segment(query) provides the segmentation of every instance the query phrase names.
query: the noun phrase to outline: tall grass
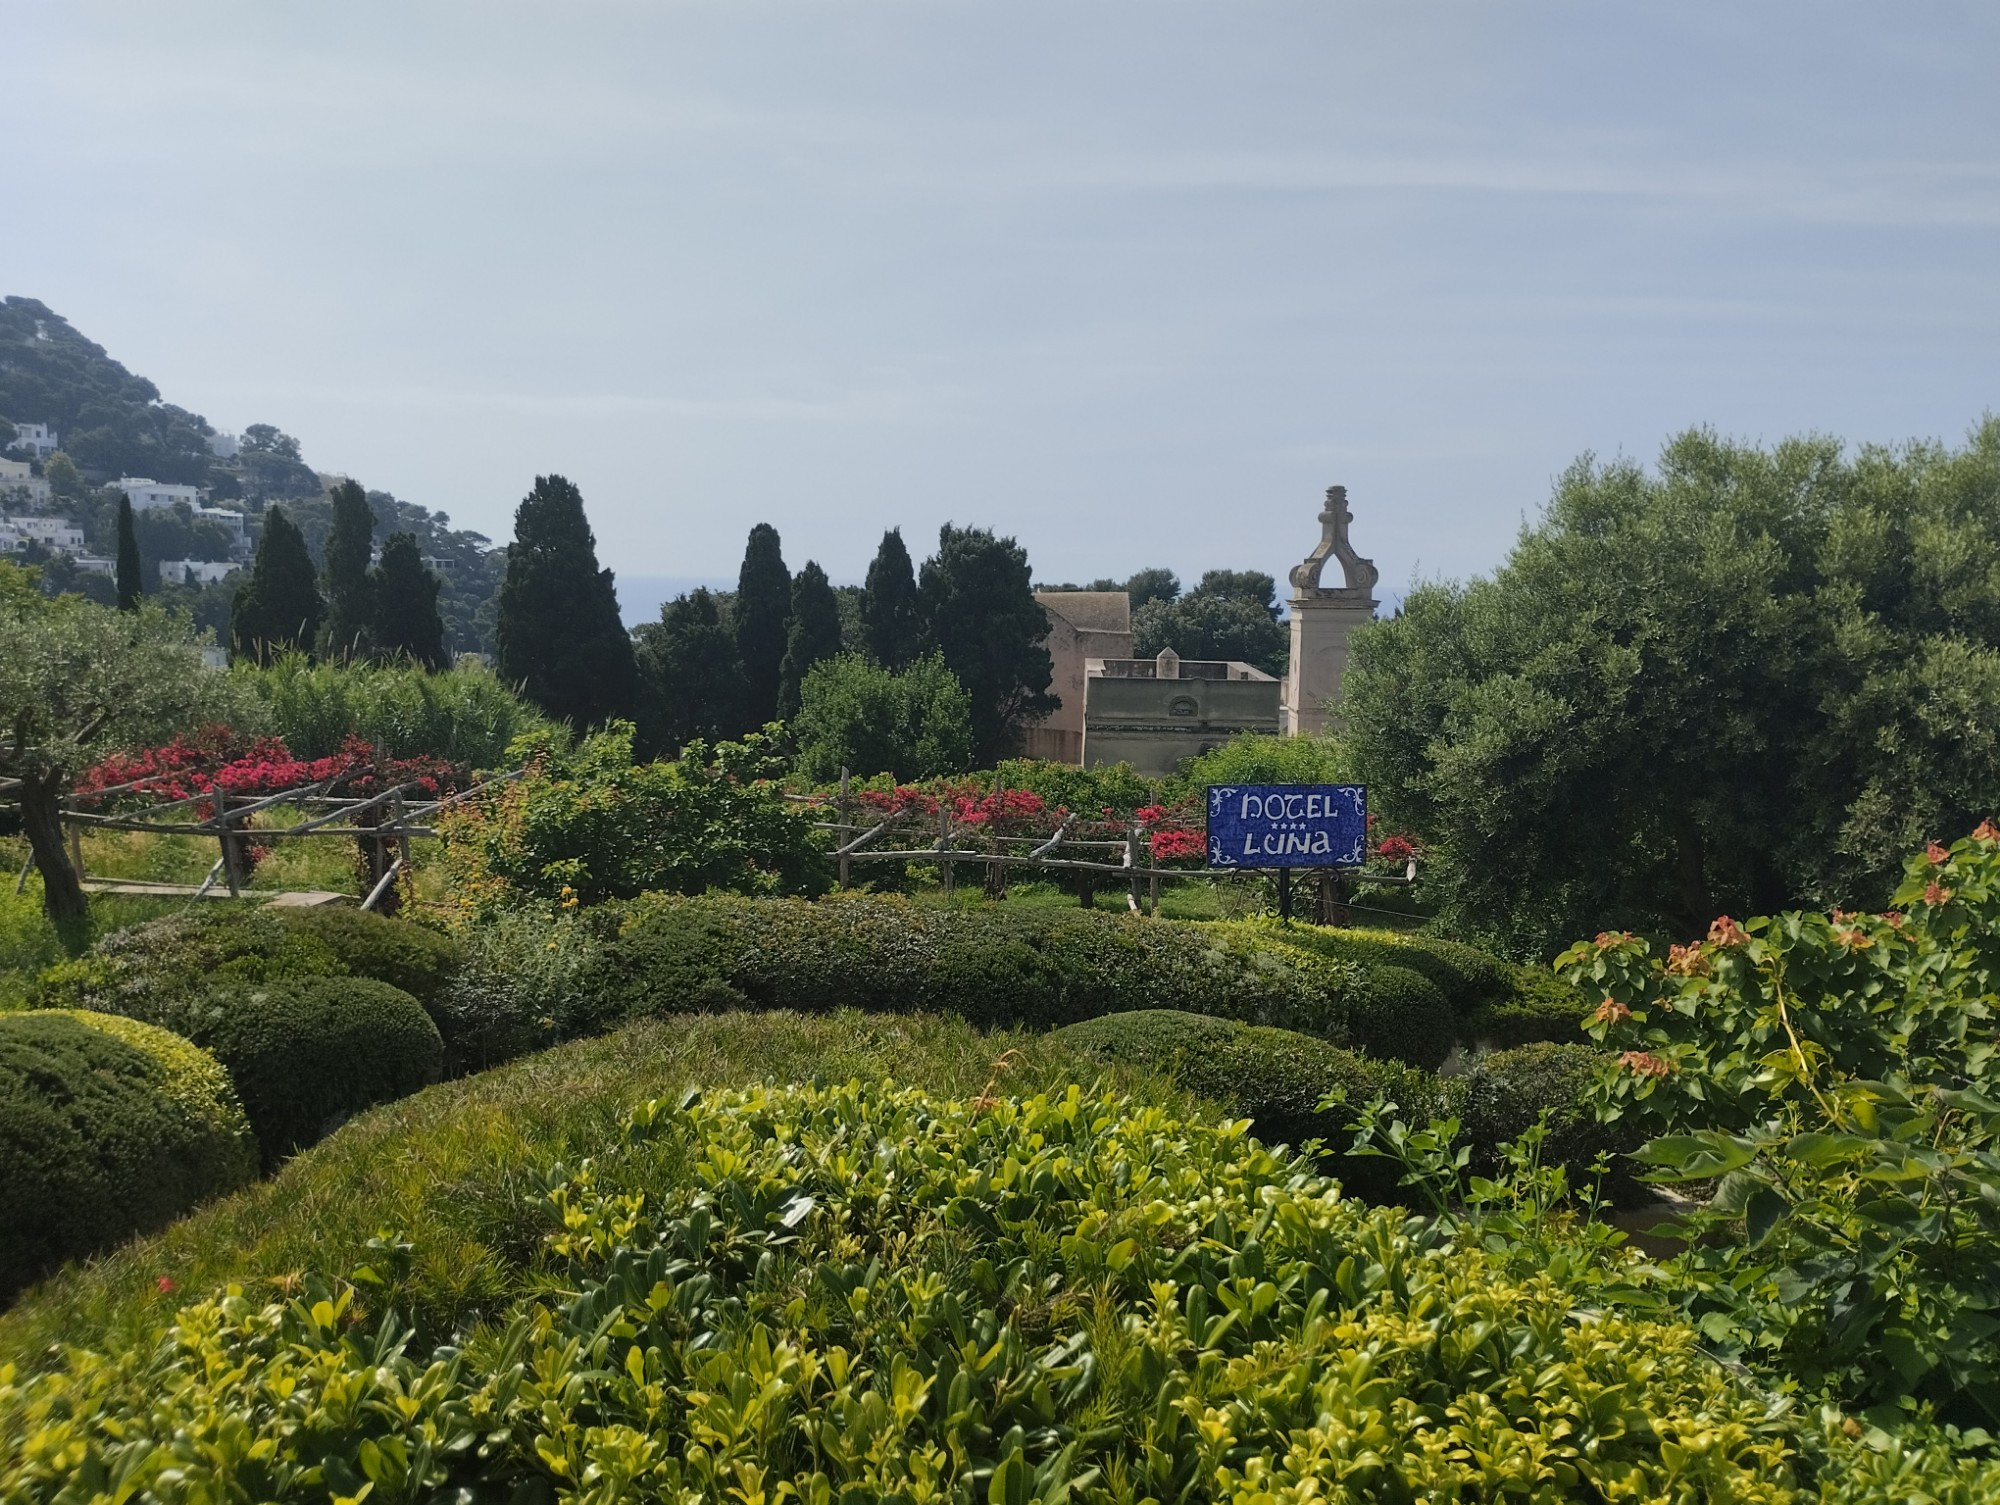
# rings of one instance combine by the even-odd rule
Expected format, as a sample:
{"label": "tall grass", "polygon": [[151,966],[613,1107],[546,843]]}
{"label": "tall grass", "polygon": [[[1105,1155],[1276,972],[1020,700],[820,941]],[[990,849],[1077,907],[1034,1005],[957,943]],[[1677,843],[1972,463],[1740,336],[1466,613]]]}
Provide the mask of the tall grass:
{"label": "tall grass", "polygon": [[233,672],[246,677],[264,704],[270,728],[302,759],[329,756],[351,732],[398,757],[435,756],[480,769],[498,768],[512,739],[546,724],[540,714],[512,692],[488,669],[469,665],[433,673],[408,665],[315,664],[292,654],[267,667],[238,666]]}
{"label": "tall grass", "polygon": [[368,1260],[367,1242],[385,1232],[412,1247],[417,1264],[402,1313],[435,1338],[483,1315],[514,1290],[520,1269],[550,1225],[550,1206],[539,1177],[546,1165],[609,1152],[618,1141],[621,1117],[634,1103],[694,1086],[729,1086],[761,1081],[883,1079],[963,1097],[988,1087],[1015,1096],[1067,1083],[1105,1081],[1141,1101],[1190,1110],[1192,1101],[1159,1076],[1101,1063],[1046,1035],[979,1031],[954,1018],[772,1013],[676,1016],[557,1048],[371,1111],[290,1162],[277,1176],[191,1214],[162,1232],[51,1278],[0,1318],[0,1359],[33,1362],[55,1342],[83,1343],[115,1353],[138,1341],[170,1311],[228,1281],[269,1292],[307,1269],[340,1277]]}

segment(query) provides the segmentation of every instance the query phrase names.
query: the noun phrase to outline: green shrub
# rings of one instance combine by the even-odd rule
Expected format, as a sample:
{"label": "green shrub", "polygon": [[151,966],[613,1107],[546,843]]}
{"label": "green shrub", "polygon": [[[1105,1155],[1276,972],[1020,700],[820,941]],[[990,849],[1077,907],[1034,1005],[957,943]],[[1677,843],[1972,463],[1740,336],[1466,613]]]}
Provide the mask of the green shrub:
{"label": "green shrub", "polygon": [[349,905],[324,905],[307,908],[284,908],[273,910],[281,925],[325,944],[348,974],[387,984],[413,996],[430,1008],[451,978],[463,958],[463,948],[456,940],[428,927],[397,918],[382,916]]}
{"label": "green shrub", "polygon": [[1269,918],[1244,922],[1296,945],[1335,959],[1364,966],[1394,966],[1418,972],[1440,990],[1451,1007],[1462,1015],[1509,994],[1513,981],[1509,965],[1475,947],[1434,937],[1390,931],[1293,924],[1287,926]]}
{"label": "green shrub", "polygon": [[1352,1040],[1371,1054],[1433,1071],[1442,1066],[1457,1040],[1457,1018],[1443,991],[1420,971],[1397,965],[1377,964],[1368,966],[1350,995],[1349,1026]]}
{"label": "green shrub", "polygon": [[357,1111],[409,1095],[440,1079],[444,1049],[437,1028],[415,998],[387,984],[360,978],[335,977],[234,985],[213,990],[197,1005],[190,1038],[214,1054],[230,1075],[268,1166],[319,1140]]}
{"label": "green shrub", "polygon": [[448,1071],[453,1074],[483,1069],[545,1046],[597,1032],[606,1026],[602,947],[596,935],[599,912],[549,914],[530,910],[508,910],[462,932],[460,963],[429,1006],[445,1042]]}
{"label": "green shrub", "polygon": [[212,1057],[172,1033],[133,1021],[80,1011],[31,1011],[0,1016],[0,1301],[67,1258],[87,1255],[162,1225],[199,1201],[232,1190],[255,1175],[255,1145],[224,1070]]}
{"label": "green shrub", "polygon": [[1322,1110],[1319,1104],[1335,1090],[1356,1107],[1380,1095],[1395,1101],[1405,1116],[1418,1123],[1451,1111],[1450,1096],[1440,1080],[1399,1062],[1372,1059],[1308,1035],[1173,1010],[1157,1009],[1107,1015],[1056,1031],[1053,1039],[1098,1058],[1161,1072],[1188,1091],[1221,1104],[1232,1116],[1250,1119],[1254,1130],[1267,1144],[1300,1147],[1315,1139],[1327,1144],[1327,1168],[1353,1194],[1375,1203],[1398,1201],[1399,1168],[1385,1158],[1344,1155],[1352,1113],[1348,1106]]}
{"label": "green shrub", "polygon": [[1619,1205],[1639,1205],[1654,1196],[1636,1180],[1637,1166],[1627,1158],[1643,1141],[1628,1125],[1601,1123],[1589,1098],[1606,1059],[1604,1053],[1587,1044],[1536,1043],[1477,1056],[1463,1079],[1461,1119],[1474,1149],[1474,1168],[1489,1176],[1499,1170],[1497,1147],[1518,1137],[1548,1111],[1548,1132],[1540,1155],[1545,1163],[1563,1165],[1573,1187],[1589,1184],[1591,1165],[1601,1153],[1610,1161],[1603,1189]]}
{"label": "green shrub", "polygon": [[193,1014],[210,988],[222,983],[255,983],[352,975],[385,982],[428,1001],[438,995],[460,957],[458,944],[423,927],[349,908],[279,909],[200,905],[110,933],[86,956],[50,968],[41,976],[38,1001],[47,1006],[88,1008],[145,1020],[193,1037]]}
{"label": "green shrub", "polygon": [[1544,968],[1521,966],[1510,968],[1510,992],[1470,1013],[1462,1026],[1468,1038],[1494,1048],[1507,1048],[1539,1041],[1574,1044],[1582,1039],[1584,1021],[1594,1002],[1572,985]]}
{"label": "green shrub", "polygon": [[1232,929],[1071,910],[939,910],[892,897],[845,895],[816,902],[649,895],[618,910],[582,1014],[607,1021],[626,1015],[661,1015],[685,1010],[697,987],[724,982],[757,1007],[953,1013],[979,1025],[1057,1026],[1112,1012],[1160,1006],[1294,1029],[1336,1041],[1349,1040],[1348,991],[1356,984],[1354,969]]}
{"label": "green shrub", "polygon": [[482,770],[500,767],[510,742],[547,726],[540,713],[507,688],[489,668],[464,666],[434,673],[406,665],[310,664],[303,655],[288,655],[265,669],[238,664],[231,674],[248,681],[264,702],[272,729],[300,759],[333,756],[347,737],[358,736],[397,757],[433,757]]}
{"label": "green shrub", "polygon": [[[1119,1500],[1797,1500],[1799,1426],[1706,1355],[1692,1327],[1588,1309],[1548,1275],[1517,1276],[1483,1247],[1443,1245],[1423,1222],[1364,1208],[1231,1131],[1095,1094],[953,1102],[904,1089],[851,1086],[734,1091],[640,1105],[586,1166],[525,1168],[559,1215],[498,1320],[435,1354],[313,1276],[293,1301],[219,1293],[117,1355],[72,1349],[34,1373],[0,1370],[0,1434],[34,1442],[0,1456],[0,1496],[32,1500],[114,1487],[129,1497],[469,1499]],[[384,1243],[371,1256],[370,1307],[395,1309],[406,1275],[439,1252]]]}

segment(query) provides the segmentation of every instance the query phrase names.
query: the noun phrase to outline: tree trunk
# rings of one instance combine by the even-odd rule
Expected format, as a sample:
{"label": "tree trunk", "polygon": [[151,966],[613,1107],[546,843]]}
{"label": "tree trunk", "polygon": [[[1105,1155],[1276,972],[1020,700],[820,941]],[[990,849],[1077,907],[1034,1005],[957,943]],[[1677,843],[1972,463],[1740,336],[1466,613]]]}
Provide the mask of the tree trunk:
{"label": "tree trunk", "polygon": [[52,922],[72,921],[85,917],[89,904],[64,844],[61,811],[63,781],[57,778],[23,776],[19,788],[22,818],[37,867],[43,875],[45,913]]}
{"label": "tree trunk", "polygon": [[1706,930],[1715,913],[1705,874],[1705,848],[1699,829],[1690,820],[1676,822],[1676,879],[1678,895],[1693,934],[1698,936]]}

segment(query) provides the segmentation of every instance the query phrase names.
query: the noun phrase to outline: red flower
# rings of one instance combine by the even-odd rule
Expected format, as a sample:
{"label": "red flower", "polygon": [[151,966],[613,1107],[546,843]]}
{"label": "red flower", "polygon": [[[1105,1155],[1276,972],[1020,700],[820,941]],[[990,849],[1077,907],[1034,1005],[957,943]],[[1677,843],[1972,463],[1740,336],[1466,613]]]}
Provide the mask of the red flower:
{"label": "red flower", "polygon": [[1405,861],[1415,855],[1415,847],[1409,839],[1400,835],[1392,835],[1383,839],[1375,848],[1375,854],[1379,857],[1394,861]]}
{"label": "red flower", "polygon": [[159,1276],[155,1283],[157,1292],[164,1293],[172,1291],[175,1287],[174,1281],[165,1276]]}
{"label": "red flower", "polygon": [[1719,916],[1712,924],[1709,933],[1709,941],[1717,946],[1730,947],[1745,944],[1749,938],[1741,926],[1728,915]]}

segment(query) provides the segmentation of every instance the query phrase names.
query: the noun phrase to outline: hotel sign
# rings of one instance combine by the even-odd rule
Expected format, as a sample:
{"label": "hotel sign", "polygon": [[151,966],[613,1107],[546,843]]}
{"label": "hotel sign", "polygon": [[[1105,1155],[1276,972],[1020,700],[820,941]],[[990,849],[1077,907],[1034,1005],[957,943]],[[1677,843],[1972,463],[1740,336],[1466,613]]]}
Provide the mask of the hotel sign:
{"label": "hotel sign", "polygon": [[1212,867],[1275,868],[1308,867],[1361,867],[1367,851],[1366,788],[1358,785],[1292,785],[1214,786],[1207,788],[1208,863]]}

